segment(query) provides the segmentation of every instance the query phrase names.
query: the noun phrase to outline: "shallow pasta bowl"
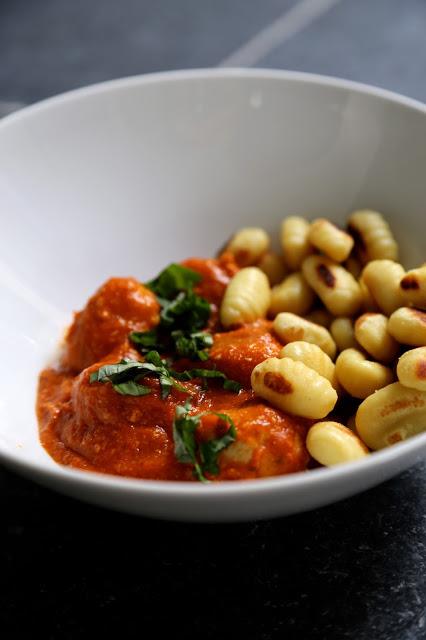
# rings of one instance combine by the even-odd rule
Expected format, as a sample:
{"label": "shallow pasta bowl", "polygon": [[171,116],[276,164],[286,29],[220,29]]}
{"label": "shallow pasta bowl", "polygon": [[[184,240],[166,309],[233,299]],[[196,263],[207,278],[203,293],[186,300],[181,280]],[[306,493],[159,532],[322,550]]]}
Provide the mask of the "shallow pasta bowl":
{"label": "shallow pasta bowl", "polygon": [[354,463],[282,477],[208,485],[128,479],[74,470],[57,465],[40,446],[34,408],[38,372],[51,358],[73,309],[81,308],[90,294],[110,275],[134,275],[145,281],[168,263],[192,255],[212,255],[238,226],[261,225],[273,233],[283,216],[296,213],[314,217],[324,215],[341,224],[352,209],[366,207],[378,209],[387,216],[400,243],[405,264],[410,267],[423,261],[426,242],[426,179],[426,107],[416,102],[384,91],[344,81],[297,73],[257,70],[204,70],[159,74],[109,82],[51,99],[8,117],[0,123],[0,283],[1,293],[0,336],[2,363],[0,370],[0,460],[7,466],[61,492],[111,508],[155,517],[199,521],[245,520],[283,515],[318,507],[374,486],[422,459],[426,451],[426,433]]}

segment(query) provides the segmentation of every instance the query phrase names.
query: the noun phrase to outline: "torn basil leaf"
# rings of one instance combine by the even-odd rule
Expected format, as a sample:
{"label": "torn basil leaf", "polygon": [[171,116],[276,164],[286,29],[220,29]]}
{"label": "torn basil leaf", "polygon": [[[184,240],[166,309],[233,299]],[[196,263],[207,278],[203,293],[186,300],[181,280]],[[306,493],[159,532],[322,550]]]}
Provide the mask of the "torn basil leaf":
{"label": "torn basil leaf", "polygon": [[150,388],[138,383],[146,376],[156,376],[159,380],[162,400],[167,398],[173,388],[184,393],[191,393],[177,381],[188,381],[195,378],[222,380],[223,388],[238,393],[241,389],[241,385],[233,380],[229,380],[225,374],[217,370],[204,369],[198,368],[177,372],[170,368],[170,363],[166,360],[162,359],[157,350],[151,350],[145,356],[145,362],[124,359],[117,363],[101,366],[98,370],[91,373],[90,378],[90,383],[97,382],[111,382],[115,391],[123,395],[141,396],[150,393]]}
{"label": "torn basil leaf", "polygon": [[[216,476],[219,472],[219,467],[217,462],[218,454],[236,440],[237,435],[235,426],[231,418],[225,414],[213,412],[205,412],[194,416],[188,415],[192,405],[188,401],[182,406],[177,406],[173,426],[173,436],[175,447],[174,451],[176,458],[179,462],[194,465],[193,473],[198,480],[205,483],[209,482],[205,475],[206,472]],[[208,415],[216,415],[224,422],[229,424],[229,429],[223,436],[205,441],[201,442],[197,442],[196,435],[196,431],[200,424],[202,417]]]}
{"label": "torn basil leaf", "polygon": [[203,328],[208,321],[210,314],[210,304],[203,298],[192,291],[186,292],[179,292],[177,296],[171,300],[166,300],[160,301],[162,308],[160,315],[160,326],[169,328],[170,331],[178,329],[189,331],[189,332]]}
{"label": "torn basil leaf", "polygon": [[174,343],[177,356],[181,357],[185,357],[193,360],[198,359],[204,361],[208,359],[208,350],[213,344],[213,338],[211,334],[203,331],[186,334],[181,330],[176,330],[172,332],[171,336]]}
{"label": "torn basil leaf", "polygon": [[151,351],[146,355],[145,362],[133,361],[125,359],[118,363],[110,365],[104,365],[90,375],[90,382],[111,382],[115,391],[123,395],[147,395],[151,391],[149,387],[138,384],[140,380],[149,375],[155,376],[159,378],[161,393],[161,398],[166,399],[173,387],[185,393],[189,393],[186,389],[175,380],[167,365],[166,361],[162,360],[160,354],[156,351]]}
{"label": "torn basil leaf", "polygon": [[135,381],[129,381],[116,384],[113,384],[113,387],[116,392],[122,395],[141,396],[148,395],[151,391],[150,387],[136,383]]}
{"label": "torn basil leaf", "polygon": [[180,380],[190,380],[194,378],[201,378],[205,380],[210,379],[217,379],[222,381],[223,388],[237,393],[241,390],[242,386],[241,384],[234,380],[230,380],[224,373],[215,369],[211,369],[193,368],[195,369],[185,370],[182,372],[174,372],[173,376]]}
{"label": "torn basil leaf", "polygon": [[196,272],[179,264],[173,263],[166,268],[154,279],[146,283],[146,286],[160,298],[169,300],[174,297],[180,292],[184,292],[192,290],[193,286],[201,281],[201,276]]}
{"label": "torn basil leaf", "polygon": [[197,272],[177,264],[171,264],[154,279],[146,284],[155,294],[161,307],[159,325],[156,329],[145,332],[132,332],[129,337],[138,350],[143,354],[152,349],[162,352],[174,352],[177,356],[205,360],[209,357],[206,349],[212,345],[212,337],[205,332],[201,331],[207,324],[210,316],[211,308],[208,301],[194,292],[193,287],[203,279]]}

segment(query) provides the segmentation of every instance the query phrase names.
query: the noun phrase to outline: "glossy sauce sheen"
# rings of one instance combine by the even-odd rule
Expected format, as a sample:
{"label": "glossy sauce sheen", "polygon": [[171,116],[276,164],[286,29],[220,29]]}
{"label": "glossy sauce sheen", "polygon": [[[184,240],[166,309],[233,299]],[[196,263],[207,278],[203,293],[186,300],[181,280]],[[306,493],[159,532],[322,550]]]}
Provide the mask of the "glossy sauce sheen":
{"label": "glossy sauce sheen", "polygon": [[[114,363],[125,357],[142,359],[129,343],[128,334],[132,331],[145,331],[157,326],[159,319],[159,305],[153,293],[133,278],[112,278],[103,285],[88,302],[84,310],[76,314],[66,338],[60,367],[45,369],[40,376],[37,407],[41,443],[58,463],[88,470],[133,477],[168,480],[194,480],[192,465],[180,463],[175,457],[172,426],[176,408],[190,398],[192,415],[211,410],[231,416],[237,430],[237,440],[218,455],[219,475],[208,477],[212,480],[246,479],[284,474],[306,469],[309,461],[305,440],[309,422],[283,413],[255,397],[250,387],[250,375],[254,366],[266,358],[278,355],[282,345],[272,333],[271,323],[265,320],[227,332],[218,331],[217,311],[227,284],[238,268],[228,255],[217,260],[193,258],[182,264],[202,274],[203,279],[196,291],[209,300],[213,308],[209,327],[215,333],[209,360],[201,364],[202,368],[217,368],[245,387],[239,393],[223,390],[220,384],[213,380],[206,390],[200,380],[183,383],[189,394],[173,389],[168,398],[161,399],[158,379],[146,377],[143,383],[151,387],[151,394],[141,397],[126,396],[116,393],[110,383],[89,383],[90,373],[98,369],[101,364]],[[209,415],[202,418],[196,436],[200,441],[223,435],[224,423],[216,416]]]}

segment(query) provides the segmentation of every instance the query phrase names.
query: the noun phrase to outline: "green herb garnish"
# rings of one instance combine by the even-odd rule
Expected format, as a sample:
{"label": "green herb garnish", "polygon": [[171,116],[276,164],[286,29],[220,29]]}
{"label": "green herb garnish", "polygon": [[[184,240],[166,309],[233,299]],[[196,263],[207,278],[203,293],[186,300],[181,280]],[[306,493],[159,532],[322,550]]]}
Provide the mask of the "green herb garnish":
{"label": "green herb garnish", "polygon": [[159,378],[162,399],[166,399],[173,387],[185,393],[189,393],[185,388],[174,380],[168,368],[167,364],[156,351],[151,351],[146,355],[145,362],[134,361],[126,359],[122,360],[118,363],[101,367],[90,375],[90,382],[111,382],[115,391],[123,395],[127,395],[140,396],[149,394],[151,391],[150,387],[139,384],[139,381],[150,374]]}
{"label": "green herb garnish", "polygon": [[[213,412],[206,412],[191,416],[188,414],[191,408],[191,404],[188,400],[183,406],[177,406],[173,426],[173,437],[175,445],[174,453],[178,461],[182,463],[192,464],[194,468],[193,472],[199,481],[206,483],[210,481],[203,475],[207,472],[213,475],[217,475],[219,470],[217,459],[220,452],[236,440],[236,428],[231,418],[225,414]],[[197,442],[195,433],[200,424],[202,417],[208,415],[216,415],[221,420],[230,425],[228,430],[223,436],[202,442]]]}
{"label": "green herb garnish", "polygon": [[194,285],[200,282],[202,278],[198,273],[190,269],[175,263],[172,263],[166,268],[154,279],[146,283],[146,286],[160,298],[170,300],[176,296],[179,292],[192,290]]}
{"label": "green herb garnish", "polygon": [[196,378],[201,378],[205,380],[210,379],[218,379],[222,381],[224,389],[236,392],[238,393],[241,389],[242,385],[236,381],[230,379],[222,372],[215,369],[209,369],[193,368],[195,369],[185,370],[182,372],[174,372],[173,374],[178,380],[187,381]]}
{"label": "green herb garnish", "polygon": [[204,361],[208,359],[208,350],[213,344],[213,338],[208,332],[202,331],[185,334],[185,332],[181,330],[176,330],[172,332],[171,337],[174,343],[176,354],[181,357],[185,357],[191,359],[197,359]]}
{"label": "green herb garnish", "polygon": [[144,354],[154,349],[161,353],[168,352],[173,352],[179,357],[183,357],[195,360],[198,359],[204,361],[208,359],[208,350],[213,344],[213,339],[211,334],[205,331],[198,331],[191,333],[187,333],[182,330],[177,330],[170,332],[161,332],[155,329],[147,332],[133,332],[128,336],[140,353]]}
{"label": "green herb garnish", "polygon": [[141,353],[146,353],[150,350],[154,349],[160,352],[176,353],[177,356],[203,360],[209,358],[206,349],[212,346],[213,341],[211,335],[201,330],[206,326],[210,316],[210,305],[207,300],[197,294],[193,290],[194,285],[200,282],[202,278],[197,272],[177,264],[172,263],[153,280],[146,284],[155,294],[161,307],[159,326],[153,330],[145,332],[132,332],[129,337]]}
{"label": "green herb garnish", "polygon": [[185,393],[191,393],[185,388],[176,381],[188,381],[194,378],[211,379],[218,379],[222,381],[224,389],[236,392],[240,392],[241,386],[238,382],[231,380],[223,373],[214,369],[192,369],[181,372],[174,371],[166,360],[163,360],[157,351],[153,350],[146,354],[144,362],[123,359],[118,363],[103,366],[90,374],[90,382],[111,382],[115,391],[123,395],[143,396],[150,393],[150,388],[139,383],[145,376],[152,375],[158,377],[160,385],[162,399],[167,398],[173,388]]}

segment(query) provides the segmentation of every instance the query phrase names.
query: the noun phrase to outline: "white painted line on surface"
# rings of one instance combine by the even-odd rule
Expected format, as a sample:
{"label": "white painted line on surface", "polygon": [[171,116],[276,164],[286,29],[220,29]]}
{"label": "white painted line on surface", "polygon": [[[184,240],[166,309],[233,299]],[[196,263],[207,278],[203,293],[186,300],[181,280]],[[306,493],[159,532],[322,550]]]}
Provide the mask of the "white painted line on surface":
{"label": "white painted line on surface", "polygon": [[252,66],[268,55],[273,50],[303,30],[341,1],[342,0],[301,0],[297,4],[276,19],[243,45],[219,63],[218,67]]}

